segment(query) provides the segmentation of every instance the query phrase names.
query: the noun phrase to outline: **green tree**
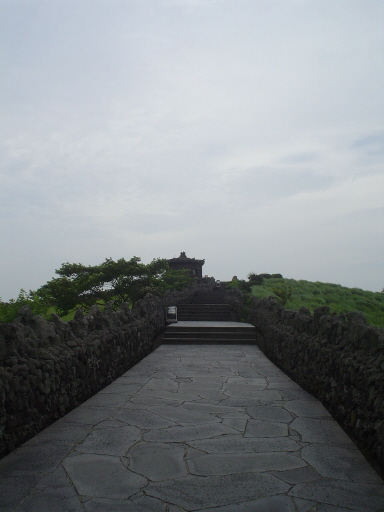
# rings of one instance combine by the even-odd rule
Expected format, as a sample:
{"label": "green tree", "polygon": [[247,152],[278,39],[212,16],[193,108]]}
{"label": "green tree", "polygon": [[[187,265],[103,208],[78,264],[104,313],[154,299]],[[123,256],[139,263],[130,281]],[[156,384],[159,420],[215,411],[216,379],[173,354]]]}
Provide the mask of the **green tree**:
{"label": "green tree", "polygon": [[21,289],[17,299],[12,299],[8,302],[0,302],[0,322],[12,322],[16,317],[21,307],[27,305],[29,306],[35,315],[46,315],[49,305],[46,300],[41,297],[35,292],[31,291],[27,292],[23,289]]}
{"label": "green tree", "polygon": [[192,283],[193,279],[187,269],[182,269],[176,270],[168,268],[161,278],[161,290],[164,291],[170,290],[173,291],[181,291],[188,287]]}
{"label": "green tree", "polygon": [[115,261],[109,258],[99,265],[88,266],[78,263],[64,263],[56,272],[60,277],[52,279],[37,291],[38,295],[53,304],[60,315],[65,315],[78,306],[82,307],[86,310],[95,303],[103,304],[113,298],[115,307],[118,307],[121,303],[126,302],[132,305],[148,293],[160,293],[168,289],[177,289],[189,284],[184,273],[179,271],[170,271],[167,259],[154,259],[150,264],[143,264],[140,258],[135,256],[129,260],[121,259]]}

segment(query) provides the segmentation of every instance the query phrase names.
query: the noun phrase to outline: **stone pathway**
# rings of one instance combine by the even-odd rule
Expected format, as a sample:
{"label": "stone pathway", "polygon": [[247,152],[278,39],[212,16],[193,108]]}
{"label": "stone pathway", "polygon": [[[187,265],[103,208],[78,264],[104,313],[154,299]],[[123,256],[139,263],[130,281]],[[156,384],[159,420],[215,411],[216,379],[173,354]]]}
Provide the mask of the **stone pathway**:
{"label": "stone pathway", "polygon": [[300,388],[267,359],[254,345],[162,345],[157,350],[102,391],[15,451],[0,462],[0,511],[5,512],[173,512],[190,511],[209,512],[311,512],[384,511],[384,484],[319,402]]}

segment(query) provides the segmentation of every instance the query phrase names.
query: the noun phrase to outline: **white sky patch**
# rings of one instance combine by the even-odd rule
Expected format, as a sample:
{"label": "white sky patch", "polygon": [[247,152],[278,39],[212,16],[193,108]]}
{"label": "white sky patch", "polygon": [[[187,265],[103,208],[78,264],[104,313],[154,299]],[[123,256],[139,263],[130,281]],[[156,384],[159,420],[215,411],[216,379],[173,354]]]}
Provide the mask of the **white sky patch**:
{"label": "white sky patch", "polygon": [[280,272],[289,277],[331,281],[378,291],[383,287],[383,251],[384,99],[384,30],[384,3],[380,0],[364,1],[238,0],[149,0],[144,2],[73,0],[3,0],[0,4],[1,85],[0,164],[0,234],[2,238],[0,295],[4,300],[16,296],[20,288],[35,289],[47,281],[64,261],[101,262],[107,257],[174,257],[184,250],[190,257],[206,258],[205,272],[223,280],[253,272]]}

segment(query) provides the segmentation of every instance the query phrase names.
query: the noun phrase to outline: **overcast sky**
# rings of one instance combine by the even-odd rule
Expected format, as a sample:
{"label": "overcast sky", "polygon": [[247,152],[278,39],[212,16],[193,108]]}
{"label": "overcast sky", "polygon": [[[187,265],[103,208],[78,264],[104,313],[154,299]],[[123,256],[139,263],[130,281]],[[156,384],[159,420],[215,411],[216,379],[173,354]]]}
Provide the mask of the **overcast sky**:
{"label": "overcast sky", "polygon": [[202,272],[218,279],[245,278],[248,273],[282,273],[283,277],[335,283],[379,292],[384,286],[384,6],[383,0],[0,0],[1,129],[0,134],[1,209],[0,296],[4,301],[17,296],[21,288],[34,290],[53,277],[63,262],[100,263],[110,256],[114,259],[138,256],[146,263],[157,257],[172,258],[185,251],[188,256],[207,260]]}

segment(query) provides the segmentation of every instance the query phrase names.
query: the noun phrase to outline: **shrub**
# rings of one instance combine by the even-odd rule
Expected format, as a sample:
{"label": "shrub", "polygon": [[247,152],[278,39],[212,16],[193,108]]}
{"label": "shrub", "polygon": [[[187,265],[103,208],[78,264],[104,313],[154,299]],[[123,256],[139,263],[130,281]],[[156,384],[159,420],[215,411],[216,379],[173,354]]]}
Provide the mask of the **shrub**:
{"label": "shrub", "polygon": [[282,305],[285,306],[290,299],[292,295],[292,289],[290,285],[286,283],[282,283],[272,288],[272,292],[275,294]]}
{"label": "shrub", "polygon": [[17,316],[18,312],[22,306],[28,305],[31,309],[35,316],[36,315],[46,316],[46,315],[49,308],[49,304],[43,299],[36,294],[36,292],[31,291],[28,293],[23,289],[21,289],[17,299],[12,299],[8,302],[0,302],[0,322],[12,322]]}

